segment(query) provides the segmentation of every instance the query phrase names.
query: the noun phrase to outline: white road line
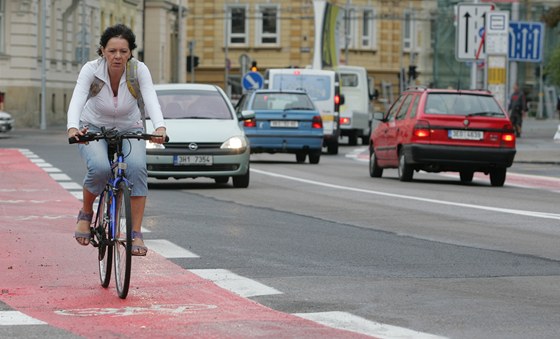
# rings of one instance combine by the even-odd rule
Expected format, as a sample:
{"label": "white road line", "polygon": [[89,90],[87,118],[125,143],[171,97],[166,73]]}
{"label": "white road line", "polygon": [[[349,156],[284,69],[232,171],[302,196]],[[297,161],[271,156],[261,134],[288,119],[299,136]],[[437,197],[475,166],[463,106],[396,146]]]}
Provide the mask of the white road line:
{"label": "white road line", "polygon": [[0,311],[0,326],[26,325],[45,325],[46,323],[37,319],[28,316],[18,311]]}
{"label": "white road line", "polygon": [[59,182],[59,183],[64,189],[71,190],[79,190],[81,193],[82,189],[82,186],[74,182]]}
{"label": "white road line", "polygon": [[426,333],[418,332],[413,330],[380,323],[372,321],[344,312],[320,312],[316,313],[297,313],[293,315],[306,319],[331,327],[380,338],[389,339],[403,339],[407,338],[414,339],[441,339],[446,337],[438,336]]}
{"label": "white road line", "polygon": [[78,200],[83,200],[83,192],[81,191],[70,191],[71,194],[75,196]]}
{"label": "white road line", "polygon": [[70,181],[71,179],[67,174],[63,173],[51,173],[50,176],[56,181]]}
{"label": "white road line", "polygon": [[356,192],[390,197],[403,199],[412,200],[444,205],[483,210],[517,215],[521,215],[540,218],[560,220],[560,214],[522,210],[495,207],[462,203],[433,199],[417,197],[371,190],[362,189],[332,184],[289,176],[260,170],[251,167],[251,172],[258,173],[264,175],[281,178],[294,181],[320,186],[336,189]]}
{"label": "white road line", "polygon": [[50,163],[42,162],[34,162],[37,166],[42,168],[53,167]]}
{"label": "white road line", "polygon": [[57,168],[53,167],[44,167],[43,170],[48,173],[57,173],[61,172],[61,170]]}
{"label": "white road line", "polygon": [[194,253],[187,250],[167,240],[161,239],[146,239],[144,241],[147,247],[152,250],[166,258],[199,258],[199,256]]}
{"label": "white road line", "polygon": [[191,272],[205,279],[211,280],[217,285],[236,294],[246,298],[257,296],[283,294],[282,292],[251,279],[240,276],[228,270],[222,269],[192,269]]}
{"label": "white road line", "polygon": [[30,158],[28,157],[30,161],[38,165],[41,164],[46,164],[44,160],[40,158]]}

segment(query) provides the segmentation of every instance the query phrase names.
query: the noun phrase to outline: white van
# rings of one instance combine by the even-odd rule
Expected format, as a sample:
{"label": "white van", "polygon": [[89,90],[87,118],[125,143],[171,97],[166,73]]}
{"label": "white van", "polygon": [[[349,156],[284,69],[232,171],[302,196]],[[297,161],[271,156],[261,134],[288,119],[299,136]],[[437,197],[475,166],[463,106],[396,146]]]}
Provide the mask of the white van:
{"label": "white van", "polygon": [[362,144],[367,145],[369,141],[371,121],[372,121],[373,107],[371,100],[373,99],[373,93],[367,71],[364,67],[356,66],[341,65],[335,68],[340,78],[340,91],[345,99],[344,105],[341,105],[340,112],[340,128],[341,136],[347,136],[350,145],[357,145],[357,138],[361,138]]}
{"label": "white van", "polygon": [[317,108],[321,113],[323,122],[324,138],[323,144],[327,147],[328,154],[338,154],[338,149],[340,132],[339,125],[339,110],[341,101],[345,100],[340,95],[340,87],[337,73],[331,70],[326,70],[290,68],[291,69],[268,69],[265,74],[264,87],[279,90],[305,90],[314,102]]}

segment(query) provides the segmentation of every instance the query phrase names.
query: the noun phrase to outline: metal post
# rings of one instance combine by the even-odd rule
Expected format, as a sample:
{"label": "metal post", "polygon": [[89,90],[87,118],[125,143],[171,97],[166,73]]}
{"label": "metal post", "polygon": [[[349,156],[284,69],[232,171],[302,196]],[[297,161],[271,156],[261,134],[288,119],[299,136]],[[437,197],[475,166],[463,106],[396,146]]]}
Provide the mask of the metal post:
{"label": "metal post", "polygon": [[46,18],[47,4],[47,0],[42,0],[41,21],[41,39],[42,43],[41,50],[41,63],[42,61],[41,70],[41,116],[40,127],[43,131],[47,127],[46,118]]}
{"label": "metal post", "polygon": [[177,83],[181,83],[185,82],[185,72],[186,74],[185,65],[185,60],[183,51],[184,39],[183,26],[183,0],[178,0],[178,6],[179,6],[177,19],[178,21],[178,40],[177,47],[178,45],[177,52]]}
{"label": "metal post", "polygon": [[[475,89],[478,87],[477,84],[477,72],[478,74],[477,65],[477,61],[475,60],[476,61],[472,61],[471,68],[471,82],[470,87],[471,89]],[[474,3],[479,3],[479,0],[473,0]]]}
{"label": "metal post", "polygon": [[228,62],[229,36],[229,32],[231,21],[231,12],[227,12],[226,15],[225,36],[225,49],[224,64],[225,68],[224,91],[229,95],[227,96],[231,97],[231,94],[229,90],[229,75]]}
{"label": "metal post", "polygon": [[344,38],[345,44],[345,64],[347,65],[349,64],[348,60],[349,56],[349,48],[350,38],[349,36],[351,31],[350,26],[353,22],[352,23],[350,16],[349,18],[350,0],[346,0],[345,13],[345,34]]}

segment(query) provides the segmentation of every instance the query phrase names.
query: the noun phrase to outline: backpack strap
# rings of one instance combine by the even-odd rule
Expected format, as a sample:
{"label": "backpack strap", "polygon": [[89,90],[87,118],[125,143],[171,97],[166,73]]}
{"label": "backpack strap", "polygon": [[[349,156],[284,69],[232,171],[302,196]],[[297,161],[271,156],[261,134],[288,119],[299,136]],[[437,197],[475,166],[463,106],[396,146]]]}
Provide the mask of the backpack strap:
{"label": "backpack strap", "polygon": [[[104,82],[100,79],[95,76],[94,75],[94,79],[90,86],[89,92],[86,101],[95,96],[99,93],[104,85]],[[102,58],[98,58],[97,63],[100,64],[102,60]]]}
{"label": "backpack strap", "polygon": [[146,130],[145,107],[138,80],[137,74],[138,68],[138,59],[132,58],[127,62],[126,69],[126,76],[127,86],[131,94],[137,99],[137,103],[141,113],[143,124],[144,130]]}
{"label": "backpack strap", "polygon": [[94,79],[90,86],[89,92],[86,101],[90,99],[92,97],[96,96],[100,91],[104,85],[104,82],[100,79],[94,76]]}

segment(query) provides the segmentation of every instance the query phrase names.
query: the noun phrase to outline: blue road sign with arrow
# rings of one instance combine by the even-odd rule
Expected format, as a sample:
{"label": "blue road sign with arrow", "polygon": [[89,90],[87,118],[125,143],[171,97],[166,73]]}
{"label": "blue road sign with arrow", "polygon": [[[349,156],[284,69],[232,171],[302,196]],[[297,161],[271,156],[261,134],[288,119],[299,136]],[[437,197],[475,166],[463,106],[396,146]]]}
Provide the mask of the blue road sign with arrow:
{"label": "blue road sign with arrow", "polygon": [[245,74],[242,79],[242,85],[245,90],[254,90],[263,88],[264,80],[262,75],[258,72],[257,72],[252,71]]}
{"label": "blue road sign with arrow", "polygon": [[508,55],[510,61],[535,62],[540,62],[542,61],[544,34],[544,24],[539,22],[510,22],[509,28],[509,48]]}

